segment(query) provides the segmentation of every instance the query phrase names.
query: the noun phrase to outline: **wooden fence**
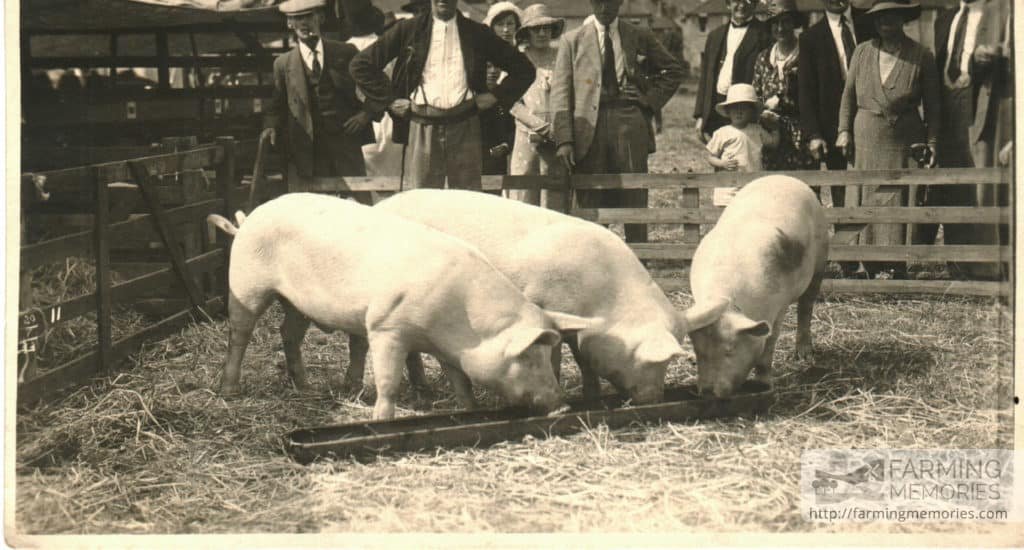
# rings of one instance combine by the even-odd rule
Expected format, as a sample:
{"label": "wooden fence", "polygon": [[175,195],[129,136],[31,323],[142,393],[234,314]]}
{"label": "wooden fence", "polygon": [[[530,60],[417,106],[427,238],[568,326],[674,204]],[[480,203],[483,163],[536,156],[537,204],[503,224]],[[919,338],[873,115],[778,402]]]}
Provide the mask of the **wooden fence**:
{"label": "wooden fence", "polygon": [[[722,172],[718,173],[590,175],[573,175],[567,182],[557,177],[539,176],[484,176],[484,190],[513,189],[559,189],[590,190],[635,189],[679,191],[679,208],[626,208],[570,209],[569,214],[602,224],[629,223],[683,225],[682,239],[672,242],[655,242],[630,245],[638,257],[645,260],[666,260],[684,263],[691,259],[701,238],[701,226],[714,225],[724,208],[705,203],[701,198],[700,189],[741,185],[767,174]],[[854,204],[826,210],[826,218],[836,227],[829,256],[834,261],[867,261],[1011,263],[1011,248],[1006,245],[916,245],[886,246],[853,244],[869,223],[919,224],[923,223],[974,224],[1010,224],[1010,207],[983,206],[977,207],[861,206]],[[987,185],[1004,188],[1010,184],[1009,170],[996,168],[979,169],[923,169],[836,172],[814,171],[778,172],[795,177],[812,186],[841,186],[853,187],[883,185],[890,191],[908,187],[911,197],[920,185]],[[891,280],[828,279],[823,285],[823,293],[946,294],[955,295],[1008,296],[1012,287],[1010,282],[957,280]],[[399,190],[399,177],[321,178],[306,190],[318,192],[368,191],[391,192]],[[665,290],[689,289],[688,279],[677,278],[655,278]]]}
{"label": "wooden fence", "polygon": [[[96,293],[37,308],[21,300],[19,355],[31,359],[31,346],[45,328],[95,311],[98,331],[97,344],[83,346],[76,358],[19,384],[18,405],[32,403],[97,375],[106,374],[143,343],[172,333],[192,319],[202,320],[224,308],[226,241],[199,230],[209,212],[231,213],[247,204],[249,189],[237,167],[248,166],[256,151],[255,142],[241,144],[225,137],[215,144],[142,158],[24,176],[22,184],[23,208],[26,212],[89,210],[93,228],[21,247],[21,272],[72,256],[92,256],[96,267]],[[641,259],[684,263],[691,259],[701,237],[701,226],[713,225],[723,209],[702,203],[701,189],[745,184],[759,174],[720,173],[716,174],[649,174],[576,176],[566,179],[543,176],[488,176],[483,179],[484,190],[541,188],[558,189],[658,189],[679,192],[679,207],[571,209],[569,214],[600,223],[674,224],[683,226],[681,239],[630,245]],[[1011,263],[1010,247],[1003,245],[942,245],[864,246],[850,243],[870,223],[952,223],[1009,224],[1009,207],[876,207],[854,206],[827,209],[827,217],[836,229],[831,251],[832,260]],[[810,185],[886,185],[893,189],[923,185],[978,184],[1008,186],[1009,173],[999,169],[947,169],[862,172],[791,172]],[[824,293],[916,293],[1009,296],[1010,283],[990,281],[826,280]],[[140,331],[113,342],[111,335],[111,306],[136,301],[154,289],[171,286],[186,299],[166,317]],[[111,285],[111,244],[124,241],[150,242],[160,240],[166,266]],[[400,179],[393,177],[318,178],[307,191],[341,193],[355,191],[399,192]],[[188,192],[187,185],[161,185],[161,175],[179,175],[190,169],[213,173],[217,185],[209,197]],[[259,200],[282,193],[281,185],[268,185],[260,169],[254,169]],[[655,279],[666,291],[689,288],[685,277]],[[141,199],[147,213],[129,215],[131,200],[111,200],[114,194]],[[191,227],[206,237],[199,246],[182,241],[183,227]],[[43,202],[33,183],[43,174],[50,198]]]}
{"label": "wooden fence", "polygon": [[[254,142],[242,143],[223,137],[215,143],[131,160],[22,175],[22,227],[43,225],[49,227],[59,219],[73,232],[20,247],[21,282],[19,328],[19,406],[30,404],[97,375],[106,374],[144,343],[170,334],[191,320],[203,320],[220,313],[224,306],[228,240],[208,232],[205,221],[207,214],[232,212],[248,198],[247,188],[239,186],[238,160],[251,160]],[[35,268],[74,257],[90,259],[95,269],[96,291],[52,304],[35,305],[28,275]],[[80,346],[71,360],[34,375],[34,359],[47,330],[89,314],[96,314],[97,342]],[[163,318],[134,333],[114,341],[111,330],[111,312],[114,305],[148,302]],[[130,278],[113,285],[111,274],[114,269]],[[73,230],[84,222],[91,228]]]}

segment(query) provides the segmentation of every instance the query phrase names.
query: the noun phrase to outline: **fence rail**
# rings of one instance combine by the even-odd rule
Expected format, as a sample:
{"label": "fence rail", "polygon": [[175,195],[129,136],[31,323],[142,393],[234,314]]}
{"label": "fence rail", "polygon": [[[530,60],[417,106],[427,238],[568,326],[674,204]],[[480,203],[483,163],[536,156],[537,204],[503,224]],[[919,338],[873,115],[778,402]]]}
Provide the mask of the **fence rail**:
{"label": "fence rail", "polygon": [[[701,203],[700,190],[742,185],[768,173],[718,172],[720,173],[575,175],[568,178],[553,176],[483,176],[481,188],[490,191],[509,189],[601,190],[629,189],[671,190],[680,192],[682,207],[662,208],[571,208],[568,214],[601,224],[628,223],[682,225],[685,231],[678,242],[631,243],[631,247],[642,260],[689,261],[699,244],[701,225],[715,224],[724,208]],[[876,261],[1010,263],[1012,251],[1007,245],[851,245],[868,225],[880,223],[916,224],[975,224],[992,226],[1011,223],[1010,207],[984,206],[968,207],[871,206],[852,206],[825,209],[825,218],[836,227],[829,258],[836,261]],[[1009,171],[1001,168],[956,168],[930,170],[816,171],[773,172],[769,175],[790,175],[812,186],[878,186],[915,188],[922,185],[977,185],[1008,186],[1011,181]],[[823,284],[823,291],[833,293],[952,294],[984,296],[1009,295],[1011,285],[1005,282],[983,281],[939,281],[833,280]],[[369,191],[394,192],[403,189],[399,177],[340,177],[336,178],[316,178],[304,191],[336,193]],[[657,279],[667,289],[685,289],[689,286],[685,279]]]}

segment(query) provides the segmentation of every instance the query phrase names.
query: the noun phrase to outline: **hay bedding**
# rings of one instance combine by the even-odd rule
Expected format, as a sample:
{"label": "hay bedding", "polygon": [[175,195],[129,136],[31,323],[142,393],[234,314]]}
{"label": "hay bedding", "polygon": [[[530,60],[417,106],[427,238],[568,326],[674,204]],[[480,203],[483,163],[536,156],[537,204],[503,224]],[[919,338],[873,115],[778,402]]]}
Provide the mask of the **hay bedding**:
{"label": "hay bedding", "polygon": [[[463,449],[385,458],[371,464],[337,461],[301,467],[284,456],[279,436],[296,427],[370,417],[371,407],[361,400],[331,394],[327,380],[346,353],[344,338],[311,330],[304,349],[315,391],[303,396],[286,387],[277,327],[281,314],[276,308],[261,321],[245,360],[244,397],[226,402],[213,393],[227,345],[225,324],[195,326],[143,350],[134,369],[18,417],[17,520],[19,531],[31,533],[130,533],[498,531],[627,532],[712,530],[922,531],[964,529],[966,525],[827,525],[806,523],[798,516],[799,455],[803,449],[831,447],[1012,447],[1008,312],[992,303],[952,299],[912,301],[831,301],[816,308],[814,365],[791,361],[795,312],[791,311],[777,354],[778,406],[766,418],[641,426],[611,432],[602,426],[570,437],[507,442],[488,449]],[[434,365],[428,371],[436,389],[435,408],[454,407],[454,401]],[[669,370],[672,383],[686,381],[696,372],[691,356]],[[565,389],[579,395],[575,369],[566,357]],[[406,391],[398,414],[416,414],[417,396]],[[672,300],[683,306],[690,298],[678,292]]]}

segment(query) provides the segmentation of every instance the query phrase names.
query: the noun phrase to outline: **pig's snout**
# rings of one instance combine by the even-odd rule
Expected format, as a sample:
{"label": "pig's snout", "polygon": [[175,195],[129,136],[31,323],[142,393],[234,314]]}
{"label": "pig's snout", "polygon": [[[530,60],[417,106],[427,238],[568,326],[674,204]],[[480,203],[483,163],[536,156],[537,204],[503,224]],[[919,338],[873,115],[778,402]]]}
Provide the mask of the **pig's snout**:
{"label": "pig's snout", "polygon": [[712,394],[717,398],[725,398],[730,397],[733,393],[735,388],[734,384],[728,381],[717,381],[712,387]]}
{"label": "pig's snout", "polygon": [[543,414],[558,414],[560,411],[563,412],[569,408],[560,393],[552,391],[553,392],[545,392],[534,395],[529,401],[527,405],[532,411]]}
{"label": "pig's snout", "polygon": [[634,405],[646,405],[659,403],[664,400],[664,389],[663,385],[658,387],[642,388],[635,388],[629,392],[629,397]]}

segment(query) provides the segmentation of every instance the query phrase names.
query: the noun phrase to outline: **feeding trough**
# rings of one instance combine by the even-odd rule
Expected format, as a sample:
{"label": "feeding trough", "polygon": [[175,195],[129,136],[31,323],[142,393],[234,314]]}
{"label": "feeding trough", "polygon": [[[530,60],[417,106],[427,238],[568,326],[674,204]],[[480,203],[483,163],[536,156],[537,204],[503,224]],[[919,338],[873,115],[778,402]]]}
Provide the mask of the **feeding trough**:
{"label": "feeding trough", "polygon": [[515,408],[469,411],[457,411],[399,418],[394,420],[358,422],[299,429],[286,434],[284,440],[285,449],[299,463],[308,463],[321,457],[369,460],[380,455],[431,450],[440,448],[485,447],[503,441],[520,439],[526,436],[542,437],[575,433],[585,428],[604,424],[613,429],[636,423],[689,420],[722,417],[749,416],[765,412],[774,401],[774,392],[765,384],[748,380],[731,398],[700,397],[693,385],[666,388],[664,403],[639,406],[623,406],[622,397],[606,396],[598,403],[570,402],[569,412],[550,416],[530,416],[525,409]]}

